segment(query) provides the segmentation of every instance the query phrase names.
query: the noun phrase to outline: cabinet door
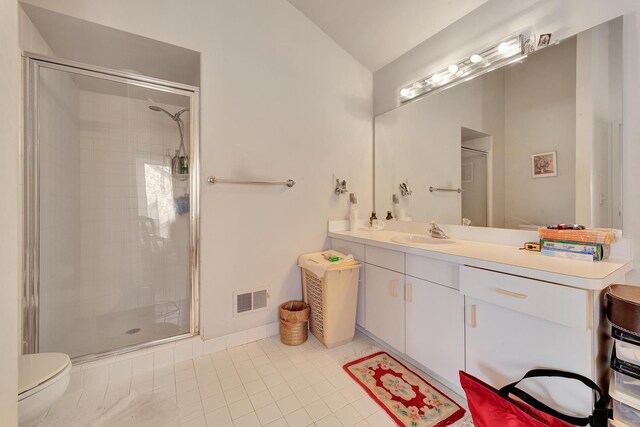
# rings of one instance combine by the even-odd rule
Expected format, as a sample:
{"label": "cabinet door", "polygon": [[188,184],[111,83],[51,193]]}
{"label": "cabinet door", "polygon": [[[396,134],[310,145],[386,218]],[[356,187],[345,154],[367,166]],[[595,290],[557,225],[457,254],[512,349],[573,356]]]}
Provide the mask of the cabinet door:
{"label": "cabinet door", "polygon": [[[593,379],[591,362],[592,354],[590,331],[568,327],[526,314],[471,298],[465,296],[466,330],[466,371],[497,388],[518,380],[528,371],[535,368],[553,368],[577,373]],[[573,415],[587,416],[592,408],[592,395],[588,388],[576,380],[548,379],[526,379],[522,384],[523,389],[555,409]]]}
{"label": "cabinet door", "polygon": [[458,371],[464,368],[464,296],[456,290],[419,279],[406,277],[406,354],[452,384],[459,385]]}
{"label": "cabinet door", "polygon": [[365,263],[365,298],[365,329],[401,353],[405,353],[405,323],[404,276],[405,275]]}
{"label": "cabinet door", "polygon": [[356,324],[362,327],[365,327],[365,300],[366,296],[365,283],[365,268],[360,268],[358,287],[357,307],[356,316]]}

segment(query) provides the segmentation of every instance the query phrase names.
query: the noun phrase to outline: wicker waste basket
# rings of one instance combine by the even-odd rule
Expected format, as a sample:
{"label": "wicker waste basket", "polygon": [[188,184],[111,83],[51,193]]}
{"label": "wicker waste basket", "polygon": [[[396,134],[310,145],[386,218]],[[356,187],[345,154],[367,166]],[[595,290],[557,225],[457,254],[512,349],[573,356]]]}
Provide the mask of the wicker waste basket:
{"label": "wicker waste basket", "polygon": [[309,308],[308,304],[302,301],[289,301],[280,305],[280,335],[282,343],[289,345],[299,345],[307,341],[308,337],[308,332]]}
{"label": "wicker waste basket", "polygon": [[[308,303],[311,311],[310,322],[310,329],[313,335],[328,348],[351,342],[355,334],[355,325],[358,291],[360,264],[351,257],[334,251],[325,251],[325,252],[302,255],[299,259],[299,265],[302,270],[302,278],[304,301]],[[332,257],[338,257],[341,261],[333,262],[325,259],[325,255]]]}

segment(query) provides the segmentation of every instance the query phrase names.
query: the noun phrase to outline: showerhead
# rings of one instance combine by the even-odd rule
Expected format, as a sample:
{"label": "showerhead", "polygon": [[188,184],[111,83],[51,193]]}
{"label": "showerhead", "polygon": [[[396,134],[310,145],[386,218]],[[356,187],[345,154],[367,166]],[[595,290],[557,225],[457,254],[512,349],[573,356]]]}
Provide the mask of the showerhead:
{"label": "showerhead", "polygon": [[184,112],[189,111],[187,108],[185,108],[174,114],[169,113],[168,111],[158,106],[150,105],[148,108],[156,112],[163,112],[169,116],[177,124],[180,136],[180,146],[184,151],[184,143],[183,145],[184,137],[184,124],[180,117]]}
{"label": "showerhead", "polygon": [[171,119],[175,121],[176,119],[173,114],[170,113],[166,110],[160,107],[152,105],[153,106],[149,106],[149,110],[150,109],[157,112],[163,112],[168,115]]}
{"label": "showerhead", "polygon": [[187,108],[183,109],[178,112],[174,114],[172,114],[166,110],[158,106],[152,105],[148,107],[148,108],[154,111],[159,112],[163,112],[173,119],[172,120],[176,121],[180,120],[180,114],[181,116],[184,112],[189,111]]}

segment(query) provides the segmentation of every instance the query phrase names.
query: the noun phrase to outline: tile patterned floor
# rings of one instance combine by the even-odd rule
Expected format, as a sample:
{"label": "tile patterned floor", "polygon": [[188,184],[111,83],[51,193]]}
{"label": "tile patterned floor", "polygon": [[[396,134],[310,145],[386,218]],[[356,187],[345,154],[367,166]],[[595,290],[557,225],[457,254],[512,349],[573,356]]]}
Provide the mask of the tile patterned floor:
{"label": "tile patterned floor", "polygon": [[[112,377],[106,382],[95,381],[81,371],[74,372],[67,392],[36,425],[41,426],[130,426],[251,427],[255,426],[288,427],[395,426],[394,421],[341,369],[344,363],[380,350],[372,340],[358,333],[352,343],[328,351],[313,335],[302,346],[290,347],[282,344],[277,336],[238,347],[152,370],[135,376],[119,375]],[[421,371],[415,371],[459,403],[466,405],[462,398]],[[460,427],[473,426],[468,413],[453,426]]]}

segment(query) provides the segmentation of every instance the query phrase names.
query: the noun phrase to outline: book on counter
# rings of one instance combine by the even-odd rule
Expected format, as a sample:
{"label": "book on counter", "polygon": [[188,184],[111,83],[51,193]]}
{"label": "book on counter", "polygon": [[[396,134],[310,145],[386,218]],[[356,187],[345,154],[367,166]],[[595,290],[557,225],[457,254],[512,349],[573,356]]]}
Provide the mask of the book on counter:
{"label": "book on counter", "polygon": [[571,259],[590,261],[600,261],[608,258],[610,253],[610,245],[599,243],[592,243],[568,241],[541,239],[541,251],[542,255]]}

